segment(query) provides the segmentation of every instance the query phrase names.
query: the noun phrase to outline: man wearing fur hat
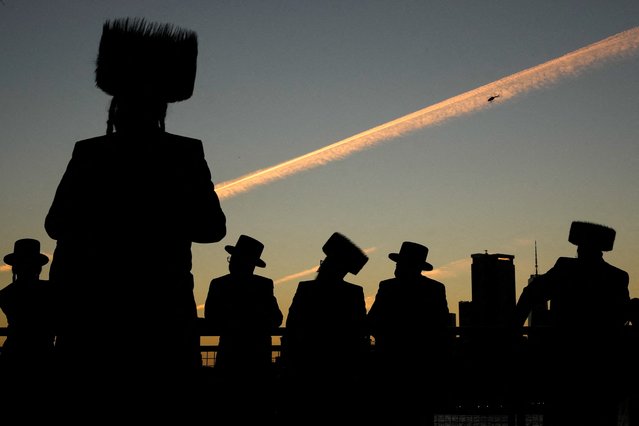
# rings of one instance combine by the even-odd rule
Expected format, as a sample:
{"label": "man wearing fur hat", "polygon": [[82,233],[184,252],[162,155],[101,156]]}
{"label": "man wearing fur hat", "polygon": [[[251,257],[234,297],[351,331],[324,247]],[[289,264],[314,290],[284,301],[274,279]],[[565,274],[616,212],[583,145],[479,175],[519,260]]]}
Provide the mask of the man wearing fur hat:
{"label": "man wearing fur hat", "polygon": [[612,250],[616,232],[607,226],[583,221],[576,221],[571,224],[568,241],[577,246],[577,258],[560,257],[548,272],[537,277],[524,288],[515,308],[515,326],[519,327],[523,325],[533,305],[550,302],[551,333],[547,350],[548,357],[546,365],[550,379],[548,389],[551,393],[551,409],[549,421],[553,425],[616,425],[616,398],[620,383],[621,364],[620,339],[630,298],[628,289],[629,277],[626,272],[606,262],[603,258],[603,252]]}
{"label": "man wearing fur hat", "polygon": [[[360,383],[363,364],[368,348],[368,337],[365,326],[366,316],[365,300],[362,286],[345,281],[347,273],[357,274],[368,261],[367,255],[343,234],[335,232],[321,248],[326,256],[321,262],[315,279],[299,283],[288,312],[286,323],[286,331],[283,342],[283,355],[289,375],[288,390],[291,399],[290,404],[294,414],[288,419],[294,424],[324,424],[337,413],[346,423],[356,421],[360,408],[356,403],[363,390]],[[328,400],[321,396],[328,387],[332,396]]]}
{"label": "man wearing fur hat", "polygon": [[[428,424],[433,421],[432,412],[426,408],[432,407],[434,396],[443,394],[443,374],[447,369],[445,363],[450,351],[449,311],[444,284],[423,275],[422,271],[432,271],[433,267],[427,260],[429,249],[424,245],[409,241],[404,241],[398,253],[391,253],[387,256],[395,263],[394,278],[381,281],[373,304],[367,316],[371,334],[375,339],[376,368],[378,380],[373,385],[380,409],[378,413],[381,425],[396,421],[400,424]],[[423,388],[423,393],[414,391]]]}
{"label": "man wearing fur hat", "polygon": [[[96,85],[112,97],[106,135],[77,142],[45,221],[46,232],[57,242],[49,278],[59,284],[64,305],[59,308],[64,315],[57,348],[65,366],[77,372],[99,365],[100,371],[120,372],[124,370],[169,372],[199,366],[199,336],[195,335],[197,315],[193,289],[191,244],[219,242],[226,235],[226,219],[215,191],[201,140],[167,133],[164,126],[167,104],[188,99],[193,93],[197,54],[197,38],[194,32],[165,24],[149,23],[141,19],[118,19],[104,23],[97,61]],[[103,377],[110,380],[112,375],[106,372]],[[160,351],[150,349],[162,344]]]}

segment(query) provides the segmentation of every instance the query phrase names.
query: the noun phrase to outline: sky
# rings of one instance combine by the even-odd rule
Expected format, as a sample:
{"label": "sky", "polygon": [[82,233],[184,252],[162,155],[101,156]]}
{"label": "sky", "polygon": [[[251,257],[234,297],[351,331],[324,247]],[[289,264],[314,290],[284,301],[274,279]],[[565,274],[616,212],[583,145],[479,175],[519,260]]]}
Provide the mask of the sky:
{"label": "sky", "polygon": [[[500,253],[514,255],[517,296],[535,271],[545,273],[560,256],[575,257],[577,248],[567,241],[571,221],[582,220],[611,226],[617,233],[613,249],[603,258],[630,273],[630,297],[639,297],[639,54],[636,34],[628,42],[622,55],[605,48],[578,64],[550,62],[554,78],[543,71],[520,73],[639,26],[639,1],[571,1],[348,1],[299,0],[281,1],[41,1],[4,0],[0,5],[0,149],[0,255],[12,253],[15,240],[26,237],[40,239],[42,251],[51,257],[56,243],[44,232],[44,220],[76,141],[105,133],[109,97],[94,85],[95,58],[104,21],[132,16],[172,24],[198,32],[198,71],[192,98],[169,105],[165,128],[170,132],[203,140],[206,157],[227,218],[228,235],[218,243],[192,245],[196,303],[204,305],[210,279],[228,273],[226,245],[234,245],[241,233],[263,241],[266,266],[255,271],[274,280],[278,304],[286,317],[298,281],[312,279],[323,255],[321,247],[333,232],[341,232],[369,254],[369,260],[360,273],[345,280],[362,286],[369,307],[382,280],[393,276],[394,264],[387,255],[398,250],[404,240],[427,245],[434,270],[423,274],[445,283],[450,312],[458,313],[458,302],[471,300],[471,254]],[[342,142],[348,151],[322,157],[279,175],[268,169]],[[270,179],[237,193],[222,193],[224,185],[265,168]],[[385,131],[379,127],[408,116],[412,127]],[[95,270],[118,268],[118,257],[97,261]],[[9,267],[0,265],[0,288],[12,280]],[[154,250],[142,241],[132,241],[142,250]],[[49,265],[45,266],[41,277],[47,279]]]}

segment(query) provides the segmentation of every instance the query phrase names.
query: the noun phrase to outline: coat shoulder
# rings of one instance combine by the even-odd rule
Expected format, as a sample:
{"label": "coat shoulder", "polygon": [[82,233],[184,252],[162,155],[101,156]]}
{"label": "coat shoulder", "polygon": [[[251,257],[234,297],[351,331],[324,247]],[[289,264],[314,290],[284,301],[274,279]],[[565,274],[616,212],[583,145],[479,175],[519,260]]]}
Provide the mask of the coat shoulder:
{"label": "coat shoulder", "polygon": [[428,277],[423,277],[426,278],[422,281],[426,284],[437,288],[443,290],[445,290],[445,284],[444,284],[441,282]]}
{"label": "coat shoulder", "polygon": [[102,135],[77,141],[74,145],[74,154],[79,152],[92,151],[100,148],[104,146],[112,140],[112,137],[108,135]]}
{"label": "coat shoulder", "polygon": [[176,142],[195,145],[202,145],[202,141],[199,139],[171,133],[165,133],[165,137],[170,140],[172,140]]}
{"label": "coat shoulder", "polygon": [[397,280],[394,278],[390,278],[388,279],[387,279],[380,281],[379,286],[382,287],[388,287],[393,285]]}
{"label": "coat shoulder", "polygon": [[605,263],[609,271],[610,275],[614,276],[617,281],[624,284],[628,284],[629,282],[629,274],[624,270],[613,265],[609,264],[607,262]]}
{"label": "coat shoulder", "polygon": [[306,290],[314,287],[315,283],[315,281],[302,281],[300,282],[299,282],[297,287],[297,291],[306,291]]}
{"label": "coat shoulder", "polygon": [[270,278],[263,276],[257,275],[253,275],[253,281],[259,285],[264,286],[273,287],[273,280]]}
{"label": "coat shoulder", "polygon": [[554,267],[571,267],[576,265],[577,263],[577,258],[567,257],[559,257],[556,261]]}
{"label": "coat shoulder", "polygon": [[225,275],[213,278],[210,282],[209,286],[212,287],[223,287],[229,285],[230,281],[230,274]]}

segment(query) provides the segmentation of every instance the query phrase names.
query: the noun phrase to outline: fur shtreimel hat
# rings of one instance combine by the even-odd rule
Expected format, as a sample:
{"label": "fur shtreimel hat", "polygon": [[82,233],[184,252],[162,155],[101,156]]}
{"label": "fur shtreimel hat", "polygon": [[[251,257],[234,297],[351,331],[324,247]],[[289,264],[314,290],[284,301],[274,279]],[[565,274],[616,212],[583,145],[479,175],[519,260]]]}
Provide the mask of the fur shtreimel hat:
{"label": "fur shtreimel hat", "polygon": [[346,264],[349,272],[355,275],[359,272],[368,261],[368,257],[364,252],[345,236],[335,231],[322,248],[322,251],[328,256],[333,256]]}
{"label": "fur shtreimel hat", "polygon": [[198,48],[197,35],[193,31],[176,27],[171,24],[149,23],[141,18],[123,18],[104,22],[96,64],[95,81],[97,86],[111,96],[119,96],[152,98],[169,103],[185,100],[192,96],[196,73]]}
{"label": "fur shtreimel hat", "polygon": [[612,249],[616,234],[615,230],[609,227],[602,225],[588,222],[574,221],[571,225],[568,241],[577,246],[589,246],[602,251],[611,251]]}

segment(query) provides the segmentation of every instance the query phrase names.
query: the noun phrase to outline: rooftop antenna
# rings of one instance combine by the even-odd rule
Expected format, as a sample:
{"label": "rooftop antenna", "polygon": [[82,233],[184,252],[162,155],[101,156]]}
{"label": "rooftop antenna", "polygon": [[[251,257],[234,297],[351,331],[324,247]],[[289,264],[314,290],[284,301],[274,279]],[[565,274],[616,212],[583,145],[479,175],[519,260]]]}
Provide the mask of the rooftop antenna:
{"label": "rooftop antenna", "polygon": [[538,274],[538,261],[537,252],[537,248],[536,239],[535,241],[534,249],[535,251],[535,276],[539,275]]}

